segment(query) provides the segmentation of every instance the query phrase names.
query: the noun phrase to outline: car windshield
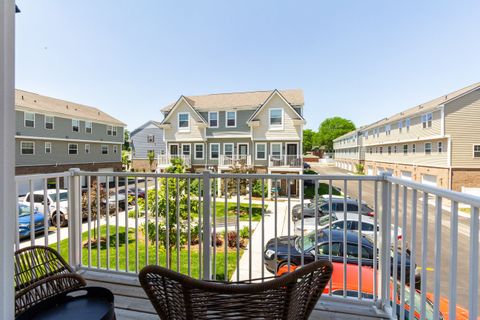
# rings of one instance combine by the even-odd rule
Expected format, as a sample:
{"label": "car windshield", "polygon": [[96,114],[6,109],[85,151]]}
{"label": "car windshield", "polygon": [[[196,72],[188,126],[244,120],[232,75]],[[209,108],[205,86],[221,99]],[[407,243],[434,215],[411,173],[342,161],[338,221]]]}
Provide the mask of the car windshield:
{"label": "car windshield", "polygon": [[[59,192],[58,195],[59,195],[59,199],[58,201],[68,201],[68,193],[66,192]],[[55,202],[57,201],[57,194],[56,193],[52,193],[51,195],[50,193],[50,197],[54,203]]]}
{"label": "car windshield", "polygon": [[298,237],[295,242],[297,249],[302,249],[302,242],[303,244],[303,249],[306,250],[307,250],[313,247],[315,243],[315,231],[313,231],[309,233],[302,237]]}
{"label": "car windshield", "polygon": [[[415,312],[421,313],[421,294],[415,290],[414,297],[414,304]],[[433,312],[433,306],[431,302],[427,300],[426,306],[426,310],[425,319],[429,320],[433,320],[434,319]],[[407,286],[405,286],[405,304],[411,306],[410,299],[410,288]],[[400,297],[400,284],[398,287],[398,293]]]}
{"label": "car windshield", "polygon": [[[329,225],[330,218],[329,215],[327,215],[320,218],[319,217],[318,223],[320,227],[323,227]],[[337,216],[333,213],[332,214],[332,223],[337,220]]]}
{"label": "car windshield", "polygon": [[19,216],[26,216],[30,214],[30,207],[26,205],[19,205]]}

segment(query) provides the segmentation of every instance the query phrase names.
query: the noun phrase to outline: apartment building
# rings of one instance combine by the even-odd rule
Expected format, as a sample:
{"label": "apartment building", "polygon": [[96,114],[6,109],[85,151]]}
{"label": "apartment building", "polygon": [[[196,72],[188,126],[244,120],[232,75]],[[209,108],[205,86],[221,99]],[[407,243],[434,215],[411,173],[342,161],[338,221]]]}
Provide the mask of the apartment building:
{"label": "apartment building", "polygon": [[[166,144],[164,140],[164,133],[160,123],[152,120],[147,122],[131,132],[130,137],[130,145],[132,149],[132,161],[131,166],[133,170],[140,171],[149,172],[156,169],[158,164],[158,159],[161,157],[165,157],[166,153]],[[152,164],[150,163],[149,154],[150,153],[154,156]]]}
{"label": "apartment building", "polygon": [[339,167],[353,172],[357,172],[357,166],[364,163],[364,151],[362,147],[362,133],[361,129],[353,131],[339,137],[333,141],[333,145],[335,152],[335,164]]}
{"label": "apartment building", "polygon": [[[124,123],[96,108],[16,89],[15,103],[16,117],[16,175],[62,172],[72,168],[78,168],[88,171],[122,171],[121,154],[124,135]],[[36,181],[35,189],[43,187],[43,181]],[[25,189],[24,185],[19,189]]]}
{"label": "apartment building", "polygon": [[[199,96],[182,96],[174,103],[162,109],[164,116],[161,126],[164,130],[167,155],[158,161],[160,170],[169,165],[171,157],[182,157],[191,167],[192,171],[212,170],[218,172],[227,172],[236,164],[241,163],[250,167],[257,173],[301,173],[303,169],[302,154],[302,136],[305,120],[302,115],[304,103],[302,90],[272,90],[264,91],[214,94]],[[278,182],[277,189],[281,193],[287,190],[286,180]],[[298,183],[291,182],[291,194],[299,194]]]}
{"label": "apartment building", "polygon": [[366,174],[376,174],[381,171],[388,171],[396,176],[457,191],[467,191],[471,188],[480,188],[480,82],[469,86],[406,110],[372,124],[362,129],[359,142],[364,155],[358,161],[364,161]]}

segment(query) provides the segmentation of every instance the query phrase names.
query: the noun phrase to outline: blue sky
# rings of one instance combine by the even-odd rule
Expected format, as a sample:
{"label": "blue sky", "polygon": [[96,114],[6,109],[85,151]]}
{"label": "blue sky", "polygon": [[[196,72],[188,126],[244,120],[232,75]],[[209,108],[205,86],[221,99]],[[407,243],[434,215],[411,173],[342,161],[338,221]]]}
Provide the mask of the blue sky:
{"label": "blue sky", "polygon": [[160,108],[176,100],[181,94],[188,95],[238,91],[298,88],[304,89],[307,127],[316,129],[325,117],[338,116],[349,118],[357,125],[366,124],[480,80],[480,1],[366,1],[286,1],[278,0],[226,1],[88,0],[16,0],[23,13],[17,14],[16,55],[16,87],[101,108],[126,123],[130,130],[151,119],[161,120]]}

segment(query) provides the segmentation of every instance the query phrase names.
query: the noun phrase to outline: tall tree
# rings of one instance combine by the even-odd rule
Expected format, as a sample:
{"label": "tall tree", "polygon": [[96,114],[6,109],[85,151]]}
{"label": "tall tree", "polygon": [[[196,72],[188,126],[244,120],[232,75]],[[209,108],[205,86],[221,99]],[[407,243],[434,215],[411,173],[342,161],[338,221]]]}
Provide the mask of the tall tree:
{"label": "tall tree", "polygon": [[313,138],[315,134],[315,133],[313,130],[309,129],[305,129],[303,132],[303,153],[305,153],[312,150],[313,144]]}
{"label": "tall tree", "polygon": [[127,128],[126,130],[125,128],[124,133],[124,141],[123,145],[122,150],[130,150],[130,133]]}
{"label": "tall tree", "polygon": [[347,133],[356,129],[354,123],[350,120],[339,117],[331,117],[333,118],[328,118],[322,122],[319,128],[319,138],[321,145],[326,146],[326,151],[330,152],[333,151],[333,140]]}

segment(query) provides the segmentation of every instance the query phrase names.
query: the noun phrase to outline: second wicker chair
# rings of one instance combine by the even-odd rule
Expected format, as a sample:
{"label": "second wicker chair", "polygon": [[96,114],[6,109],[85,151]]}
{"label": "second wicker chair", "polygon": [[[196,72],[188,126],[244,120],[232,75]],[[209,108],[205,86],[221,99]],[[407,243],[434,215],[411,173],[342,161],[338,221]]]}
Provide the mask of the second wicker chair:
{"label": "second wicker chair", "polygon": [[197,280],[170,270],[157,266],[148,266],[141,270],[139,277],[142,286],[158,314],[162,320],[193,319],[276,319],[303,320],[308,318],[331,277],[332,265],[329,261],[318,261],[306,265],[289,274],[261,283],[223,283]]}

